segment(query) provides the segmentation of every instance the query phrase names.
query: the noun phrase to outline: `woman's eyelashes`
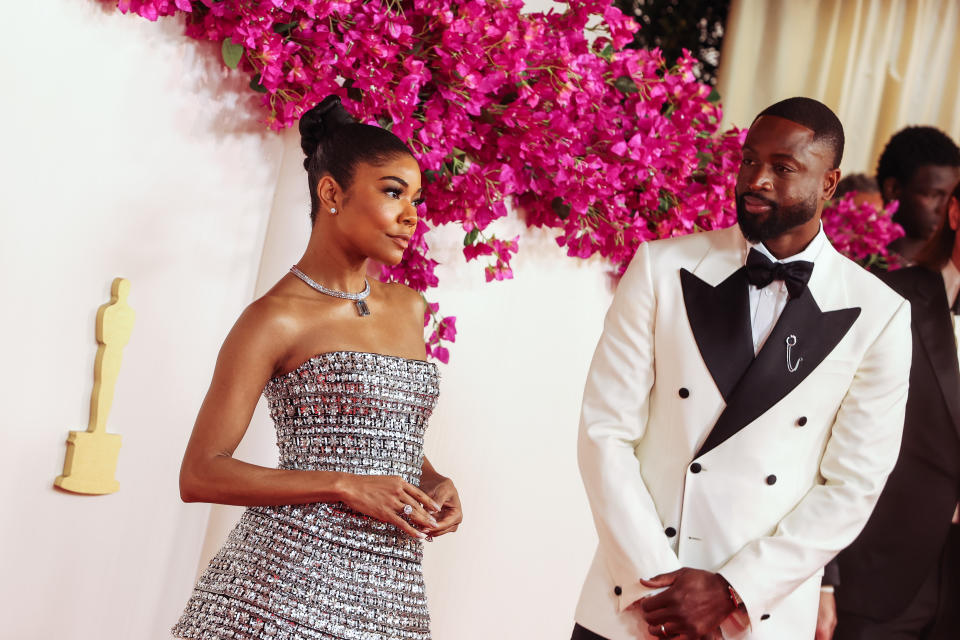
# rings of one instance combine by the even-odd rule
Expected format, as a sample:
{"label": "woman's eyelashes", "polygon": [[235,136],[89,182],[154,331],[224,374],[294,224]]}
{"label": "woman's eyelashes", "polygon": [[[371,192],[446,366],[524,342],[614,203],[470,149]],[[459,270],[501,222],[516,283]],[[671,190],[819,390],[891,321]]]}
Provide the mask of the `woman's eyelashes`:
{"label": "woman's eyelashes", "polygon": [[[384,190],[385,194],[392,199],[400,199],[403,194],[403,190],[396,188],[389,188]],[[414,207],[418,207],[425,203],[425,200],[422,196],[411,201],[411,203]]]}

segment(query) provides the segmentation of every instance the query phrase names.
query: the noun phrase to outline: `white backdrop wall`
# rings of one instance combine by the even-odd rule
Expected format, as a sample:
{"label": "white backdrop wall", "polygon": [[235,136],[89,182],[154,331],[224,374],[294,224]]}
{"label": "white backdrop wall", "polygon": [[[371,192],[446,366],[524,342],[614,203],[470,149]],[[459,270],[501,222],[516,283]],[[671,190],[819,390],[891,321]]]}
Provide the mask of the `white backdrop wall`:
{"label": "white backdrop wall", "polygon": [[[3,635],[26,640],[88,640],[165,639],[198,573],[236,519],[239,509],[180,504],[176,486],[179,461],[223,337],[242,308],[279,278],[306,245],[308,201],[296,133],[267,134],[243,77],[224,72],[215,47],[186,40],[174,19],[154,24],[115,12],[93,0],[53,0],[33,7],[23,3],[9,6],[0,56],[8,70],[1,114],[0,285],[4,307],[0,327],[4,341],[1,497],[6,515],[0,519],[0,598],[6,612]],[[431,232],[443,284],[431,297],[458,319],[459,337],[442,372],[441,398],[427,435],[427,453],[439,470],[455,478],[467,516],[459,532],[427,546],[425,570],[436,640],[551,639],[569,634],[575,601],[596,540],[574,460],[577,417],[583,380],[612,291],[604,263],[566,258],[547,233],[527,230],[516,219],[502,222],[499,235],[522,235],[514,282],[484,284],[481,265],[462,263],[462,230]],[[137,320],[124,360],[108,429],[124,436],[117,475],[122,489],[109,497],[79,497],[55,491],[51,481],[61,471],[68,430],[86,428],[94,355],[94,316],[116,275],[130,278]],[[237,456],[271,466],[277,460],[273,429],[261,405]],[[44,47],[23,24],[44,24]]]}
{"label": "white backdrop wall", "polygon": [[[0,445],[0,599],[3,611],[2,637],[23,640],[114,640],[163,638],[190,590],[210,507],[180,503],[177,487],[178,464],[224,333],[251,298],[282,151],[281,141],[255,121],[244,79],[226,75],[211,49],[180,36],[181,27],[173,21],[154,23],[106,9],[94,0],[52,0],[38,3],[5,3],[0,49],[5,81],[0,104],[0,335],[2,339]],[[94,332],[96,307],[109,300],[111,280],[117,276],[129,277],[136,322],[124,359],[107,428],[124,436],[117,473],[121,491],[110,496],[86,497],[60,493],[51,485],[63,466],[67,433],[87,426],[96,342]]]}

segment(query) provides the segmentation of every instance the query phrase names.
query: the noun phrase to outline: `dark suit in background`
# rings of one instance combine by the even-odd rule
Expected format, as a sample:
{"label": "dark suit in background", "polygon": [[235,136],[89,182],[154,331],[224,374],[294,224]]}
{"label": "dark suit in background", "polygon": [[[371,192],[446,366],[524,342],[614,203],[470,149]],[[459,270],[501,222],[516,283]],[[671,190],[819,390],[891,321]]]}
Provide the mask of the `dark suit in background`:
{"label": "dark suit in background", "polygon": [[[942,275],[917,266],[881,275],[884,281],[912,304],[913,357],[901,454],[866,528],[852,545],[839,554],[840,584],[836,591],[839,618],[835,640],[903,638],[960,638],[960,574],[960,526],[950,523],[960,497],[960,371],[952,319]],[[903,630],[908,627],[923,628],[919,633]]]}

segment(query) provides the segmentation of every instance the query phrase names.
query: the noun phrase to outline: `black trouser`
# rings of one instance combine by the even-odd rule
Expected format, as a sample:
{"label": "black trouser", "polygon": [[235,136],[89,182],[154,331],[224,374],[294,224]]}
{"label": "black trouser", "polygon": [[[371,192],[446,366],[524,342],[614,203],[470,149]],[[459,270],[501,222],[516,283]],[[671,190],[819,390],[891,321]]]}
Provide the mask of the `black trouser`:
{"label": "black trouser", "polygon": [[[905,610],[890,620],[880,622],[842,610],[838,612],[838,624],[833,640],[954,640],[960,636],[960,526],[953,524],[940,562],[927,578]],[[838,588],[843,588],[841,575],[841,584]]]}
{"label": "black trouser", "polygon": [[586,629],[579,624],[575,624],[571,638],[571,640],[607,640],[607,639]]}

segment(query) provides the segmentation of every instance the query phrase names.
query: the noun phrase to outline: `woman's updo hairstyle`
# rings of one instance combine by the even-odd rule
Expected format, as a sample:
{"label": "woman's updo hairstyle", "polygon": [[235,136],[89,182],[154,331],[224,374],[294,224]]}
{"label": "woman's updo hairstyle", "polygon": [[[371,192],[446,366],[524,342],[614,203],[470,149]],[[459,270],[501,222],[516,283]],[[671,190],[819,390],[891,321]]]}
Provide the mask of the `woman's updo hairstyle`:
{"label": "woman's updo hairstyle", "polygon": [[381,164],[399,154],[413,155],[409,149],[396,135],[380,127],[359,123],[344,109],[338,96],[330,95],[303,115],[299,122],[302,149],[306,156],[304,166],[307,171],[311,200],[311,224],[315,222],[319,206],[317,187],[320,179],[325,175],[331,175],[344,191],[350,187],[357,163]]}

